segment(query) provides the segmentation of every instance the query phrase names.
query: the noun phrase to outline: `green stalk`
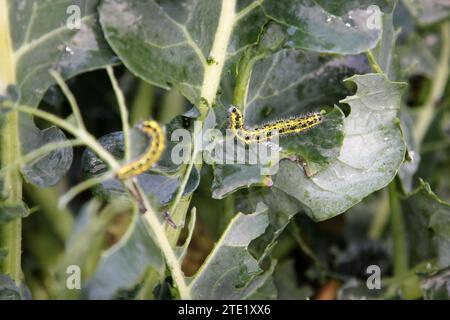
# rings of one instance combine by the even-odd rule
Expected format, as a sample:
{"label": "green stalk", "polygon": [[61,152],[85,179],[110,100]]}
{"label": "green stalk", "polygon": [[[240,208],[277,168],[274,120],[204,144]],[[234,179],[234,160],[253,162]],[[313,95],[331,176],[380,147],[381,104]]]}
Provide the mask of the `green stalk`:
{"label": "green stalk", "polygon": [[[151,230],[157,243],[163,254],[167,265],[170,271],[175,284],[180,294],[181,299],[190,300],[191,296],[185,277],[181,269],[181,265],[170,242],[165,232],[164,224],[160,222],[157,216],[151,207],[146,197],[142,196],[143,203],[146,210],[143,216],[147,228]],[[132,189],[131,182],[128,181],[126,184],[129,189]],[[145,194],[138,185],[138,189],[141,195]]]}
{"label": "green stalk", "polygon": [[50,70],[50,74],[58,84],[64,94],[69,102],[70,105],[74,116],[76,120],[77,126],[78,126],[84,130],[86,130],[86,128],[83,120],[81,114],[80,109],[76,100],[73,94],[66,83],[65,82],[61,75],[57,72],[53,70]]}
{"label": "green stalk", "polygon": [[369,50],[367,51],[366,52],[366,56],[368,59],[372,69],[375,73],[379,73],[382,74],[384,73],[382,69],[378,63],[377,62],[375,58],[372,53],[373,52]]}
{"label": "green stalk", "polygon": [[450,71],[450,22],[448,21],[441,24],[441,30],[442,46],[439,61],[436,68],[431,91],[425,103],[421,108],[417,118],[418,119],[414,133],[414,137],[419,149],[422,144],[426,134],[433,120],[436,113],[435,108],[437,104],[444,94]]}
{"label": "green stalk", "polygon": [[[165,224],[160,222],[158,217],[151,207],[139,186],[137,188],[146,210],[143,216],[147,228],[150,230],[164,255],[168,267],[171,273],[173,279],[183,299],[190,299],[190,293],[187,287],[183,272],[182,272],[180,263],[173,249],[176,245],[177,240],[181,231],[181,227],[175,230],[169,229]],[[182,202],[182,196],[186,187],[192,166],[196,161],[192,161],[186,168],[184,177],[175,198],[169,211],[177,225],[184,223],[184,219],[188,208],[189,202],[182,206],[178,205]],[[153,296],[153,290],[160,279],[160,275],[153,270],[150,270],[144,282],[144,284],[137,297],[141,299]],[[111,70],[107,70],[114,84],[117,97],[123,96],[120,89],[115,81]],[[90,186],[98,181],[92,181],[92,183],[88,180],[85,185],[80,187],[72,192],[67,198],[68,199],[80,190]],[[128,116],[125,112],[121,112],[122,124],[128,123]],[[177,105],[181,105],[183,100],[177,92],[173,91],[179,96],[175,99]],[[129,190],[134,189],[131,185],[131,181],[126,181],[125,183]],[[124,110],[124,103],[119,103],[122,107]],[[197,152],[192,153],[197,155]],[[141,108],[143,104],[140,104]]]}
{"label": "green stalk", "polygon": [[11,113],[15,113],[18,111],[30,114],[34,116],[48,121],[63,129],[71,134],[80,140],[93,151],[108,164],[111,169],[116,170],[120,169],[120,165],[116,159],[97,141],[95,137],[88,132],[80,128],[75,127],[68,122],[63,119],[48,112],[27,106],[23,105],[15,105],[10,102],[5,102],[4,107],[12,109]]}
{"label": "green stalk", "polygon": [[[166,224],[165,229],[165,233],[168,240],[172,248],[176,246],[179,236],[182,230],[181,226],[184,222],[186,214],[190,204],[191,194],[187,197],[181,199],[174,212],[171,212],[171,217],[175,224],[180,227],[175,229],[170,226]],[[156,270],[150,269],[144,278],[144,282],[136,297],[141,300],[148,299],[155,299],[153,292],[156,286],[161,282],[161,276]]]}
{"label": "green stalk", "polygon": [[54,142],[50,142],[38,148],[31,151],[27,154],[18,159],[13,163],[3,167],[0,170],[0,178],[4,177],[9,169],[14,167],[23,165],[34,161],[49,154],[51,152],[59,149],[78,146],[83,144],[81,140],[75,139],[71,140],[59,141]]}
{"label": "green stalk", "polygon": [[246,97],[251,76],[254,64],[258,60],[252,57],[248,50],[246,50],[242,58],[239,62],[239,68],[236,81],[236,85],[233,98],[233,105],[238,106],[244,109],[245,105]]}
{"label": "green stalk", "polygon": [[67,204],[71,201],[78,195],[83,192],[101,183],[114,178],[114,172],[108,171],[101,175],[95,176],[80,183],[76,185],[69,190],[62,196],[60,198],[58,202],[58,208],[62,210],[62,209],[66,208]]}
{"label": "green stalk", "polygon": [[[228,0],[222,2],[221,12],[214,40],[208,60],[213,62],[205,64],[205,72],[202,86],[200,94],[201,98],[198,107],[200,114],[198,120],[201,125],[195,126],[193,137],[193,146],[189,164],[186,167],[181,184],[177,192],[175,199],[170,207],[170,213],[175,211],[181,199],[195,163],[197,163],[201,152],[201,147],[202,139],[198,139],[202,132],[203,124],[210,109],[214,105],[217,92],[219,88],[222,73],[226,58],[227,51],[235,21],[236,16],[235,12],[236,0]],[[200,172],[201,166],[201,161],[197,168]]]}
{"label": "green stalk", "polygon": [[[20,217],[12,220],[4,224],[0,224],[0,251],[7,254],[0,262],[0,274],[4,274],[9,275],[18,285],[22,279],[21,264],[21,238],[22,222]],[[8,85],[16,83],[16,73],[12,42],[11,41],[9,19],[9,7],[6,0],[0,0],[0,94],[5,94]],[[21,155],[21,150],[19,136],[19,114],[15,111],[11,111],[5,116],[5,120],[1,135],[1,163],[2,167],[8,167],[14,163]],[[22,201],[22,181],[18,166],[11,166],[5,176],[3,183],[2,197],[6,197],[6,201],[11,205],[21,205]]]}
{"label": "green stalk", "polygon": [[[280,47],[282,42],[275,44],[271,47],[265,47],[260,45],[260,38],[257,44],[250,47],[245,50],[239,62],[236,84],[233,97],[233,105],[241,107],[243,111],[246,104],[247,93],[252,73],[255,63],[262,59],[268,55],[274,52],[275,49]],[[263,34],[266,31],[262,31]]]}
{"label": "green stalk", "polygon": [[[18,285],[22,277],[21,268],[21,237],[22,222],[20,217],[1,225],[0,223],[0,250],[7,253],[6,257],[0,261],[0,274],[4,274],[9,275]],[[2,147],[2,165],[7,166],[15,162],[20,156],[20,145],[18,129],[18,120],[19,116],[17,112],[12,111],[7,115],[2,134],[3,138],[1,143]],[[9,169],[5,176],[3,189],[3,193],[7,196],[7,202],[12,205],[21,205],[22,199],[22,180],[17,166]]]}
{"label": "green stalk", "polygon": [[[202,163],[197,160],[201,154],[201,147],[202,139],[197,139],[201,136],[204,121],[210,109],[214,104],[226,58],[227,49],[229,44],[236,16],[235,14],[236,0],[228,0],[222,2],[221,12],[210,54],[207,60],[212,62],[204,65],[205,71],[200,94],[201,98],[198,105],[200,113],[198,120],[201,124],[195,126],[193,137],[193,146],[189,164],[185,168],[182,181],[169,211],[171,214],[178,211],[179,204],[183,203],[182,197],[193,168],[196,163],[200,163],[195,167],[200,171]],[[178,289],[181,299],[191,299],[191,294],[182,271],[180,263],[166,234],[163,226],[152,211],[145,198],[144,200],[147,211],[144,216],[149,228],[151,228],[164,255],[173,279]],[[187,210],[184,209],[182,220],[185,220]],[[189,205],[185,205],[186,209]]]}
{"label": "green stalk", "polygon": [[391,213],[391,230],[393,242],[394,260],[394,276],[397,277],[403,276],[404,274],[408,272],[408,255],[406,239],[405,222],[404,224],[403,214],[400,205],[396,183],[395,180],[389,184],[389,201]]}
{"label": "green stalk", "polygon": [[144,282],[137,295],[136,294],[136,299],[141,300],[155,300],[155,297],[153,292],[155,288],[161,280],[161,276],[159,272],[151,268],[146,272],[146,273],[144,277]]}
{"label": "green stalk", "polygon": [[125,98],[123,93],[114,74],[113,68],[109,65],[106,69],[114,90],[118,104],[122,123],[122,128],[124,140],[125,150],[125,163],[129,163],[131,159],[131,151],[130,136],[130,132],[128,112],[126,105]]}
{"label": "green stalk", "polygon": [[[201,153],[201,146],[202,140],[197,138],[201,136],[204,121],[210,109],[214,104],[226,58],[227,51],[235,21],[236,13],[235,15],[236,0],[228,0],[222,2],[222,6],[214,41],[208,59],[203,59],[205,70],[198,107],[200,114],[198,120],[201,124],[195,126],[193,137],[193,145],[189,164],[186,165],[182,181],[169,211],[171,215],[181,209],[179,204],[183,204],[183,212],[181,220],[184,221],[191,196],[187,197],[188,202],[183,201],[183,195],[193,168],[196,163],[196,169],[201,170],[201,164],[198,160]],[[144,205],[146,209],[144,216],[148,228],[152,230],[157,242],[165,257],[166,263],[171,273],[173,281],[178,289],[181,299],[191,299],[191,293],[183,273],[181,269],[181,265],[173,249],[174,245],[169,239],[164,226],[152,210],[148,203],[147,199],[143,197]],[[146,284],[146,293],[150,290]],[[128,187],[131,187],[130,182],[127,182]],[[138,187],[139,191],[142,195],[142,190]]]}

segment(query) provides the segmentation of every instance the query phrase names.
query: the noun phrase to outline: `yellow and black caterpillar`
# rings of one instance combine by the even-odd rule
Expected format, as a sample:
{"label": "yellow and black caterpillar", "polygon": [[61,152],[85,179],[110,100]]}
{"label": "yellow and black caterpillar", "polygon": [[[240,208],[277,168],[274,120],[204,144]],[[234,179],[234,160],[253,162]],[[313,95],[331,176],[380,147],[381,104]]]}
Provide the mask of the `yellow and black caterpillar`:
{"label": "yellow and black caterpillar", "polygon": [[278,135],[282,136],[297,133],[303,132],[318,125],[323,121],[323,115],[319,112],[310,113],[304,116],[294,117],[264,124],[261,127],[247,128],[244,123],[244,118],[242,112],[236,107],[232,106],[229,110],[230,116],[230,128],[235,136],[240,140],[247,144],[256,143],[264,141],[271,140],[274,135]]}
{"label": "yellow and black caterpillar", "polygon": [[151,140],[150,144],[145,152],[141,157],[134,161],[121,167],[117,172],[117,177],[122,180],[135,176],[139,175],[150,169],[160,158],[165,148],[165,136],[163,131],[160,126],[156,121],[152,120],[147,120],[149,121],[144,121],[137,125],[137,128],[142,132],[148,136]]}

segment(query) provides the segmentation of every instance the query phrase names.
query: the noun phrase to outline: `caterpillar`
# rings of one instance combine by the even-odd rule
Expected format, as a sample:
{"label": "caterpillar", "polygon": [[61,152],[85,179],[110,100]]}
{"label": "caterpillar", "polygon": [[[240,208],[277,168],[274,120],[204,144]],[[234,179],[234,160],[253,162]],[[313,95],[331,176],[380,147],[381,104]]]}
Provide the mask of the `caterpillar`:
{"label": "caterpillar", "polygon": [[151,168],[160,158],[165,148],[165,136],[163,131],[160,126],[156,121],[152,120],[147,120],[149,121],[144,121],[137,125],[137,128],[142,132],[148,136],[151,140],[150,144],[145,152],[141,157],[134,161],[121,167],[117,172],[117,176],[120,180],[124,180],[131,177],[139,175]]}
{"label": "caterpillar", "polygon": [[249,128],[245,126],[243,114],[238,108],[231,106],[229,110],[230,118],[230,127],[234,135],[240,140],[247,144],[256,143],[264,141],[271,140],[274,135],[286,135],[303,132],[320,124],[323,120],[322,114],[319,112],[313,112],[303,116],[289,118],[265,124],[260,127]]}

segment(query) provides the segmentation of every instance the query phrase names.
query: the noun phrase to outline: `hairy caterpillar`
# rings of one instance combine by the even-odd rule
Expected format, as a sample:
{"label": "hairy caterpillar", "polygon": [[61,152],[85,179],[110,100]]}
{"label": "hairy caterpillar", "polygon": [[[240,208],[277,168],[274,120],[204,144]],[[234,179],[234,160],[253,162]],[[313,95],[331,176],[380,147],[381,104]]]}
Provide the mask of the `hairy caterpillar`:
{"label": "hairy caterpillar", "polygon": [[[137,128],[151,139],[151,142],[145,153],[137,160],[125,165],[118,170],[117,177],[122,180],[139,175],[151,168],[160,158],[165,148],[165,136],[163,131],[158,123],[152,120],[144,121],[137,125]],[[137,201],[139,205],[139,209],[141,213],[145,213],[146,209],[144,203],[143,197],[135,181],[131,182],[133,187],[130,191]],[[172,219],[168,211],[163,211],[163,217],[171,227],[175,229],[178,227]]]}
{"label": "hairy caterpillar", "polygon": [[303,132],[318,125],[322,122],[323,118],[321,112],[316,112],[310,113],[304,116],[294,117],[265,124],[260,127],[248,128],[244,125],[244,118],[242,112],[236,107],[232,106],[229,110],[230,116],[230,127],[234,135],[240,140],[247,144],[256,143],[264,141],[271,140],[274,135],[285,135]]}
{"label": "hairy caterpillar", "polygon": [[145,153],[137,160],[125,165],[119,169],[117,173],[117,177],[122,180],[135,176],[139,175],[146,171],[159,160],[165,148],[165,137],[163,132],[160,126],[157,122],[152,120],[144,121],[137,125],[137,128],[145,134],[150,138],[151,138],[151,142]]}

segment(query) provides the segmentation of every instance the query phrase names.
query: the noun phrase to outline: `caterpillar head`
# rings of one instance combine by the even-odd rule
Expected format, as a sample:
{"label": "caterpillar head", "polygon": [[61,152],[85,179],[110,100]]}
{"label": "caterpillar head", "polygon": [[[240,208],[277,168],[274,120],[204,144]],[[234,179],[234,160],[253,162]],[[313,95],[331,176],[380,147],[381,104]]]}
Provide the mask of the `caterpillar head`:
{"label": "caterpillar head", "polygon": [[156,121],[152,120],[145,120],[147,121],[143,121],[138,124],[137,125],[136,127],[141,130],[150,129],[160,129],[160,127],[158,123]]}
{"label": "caterpillar head", "polygon": [[237,108],[238,107],[236,107],[232,105],[231,105],[228,110],[229,113],[232,114],[237,114],[239,112]]}

